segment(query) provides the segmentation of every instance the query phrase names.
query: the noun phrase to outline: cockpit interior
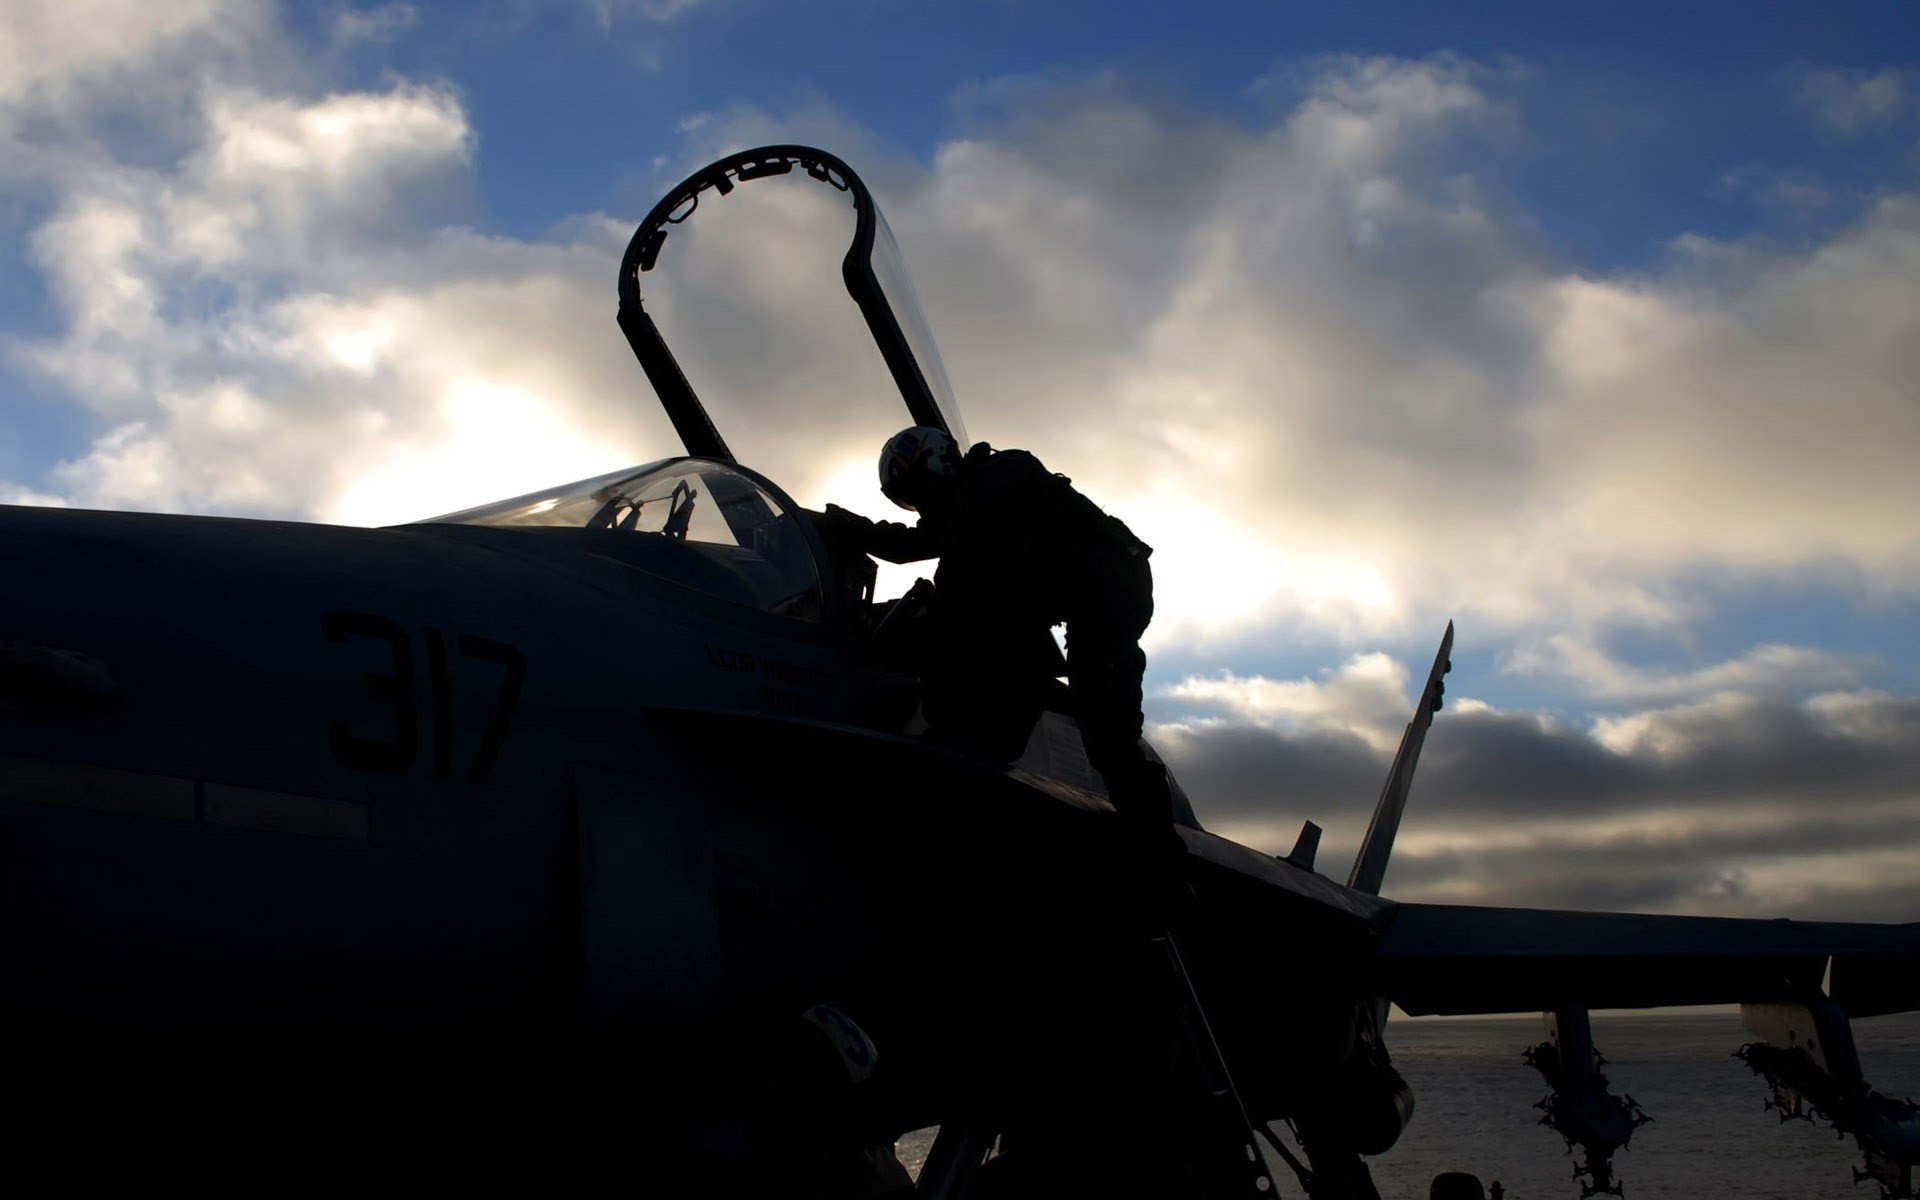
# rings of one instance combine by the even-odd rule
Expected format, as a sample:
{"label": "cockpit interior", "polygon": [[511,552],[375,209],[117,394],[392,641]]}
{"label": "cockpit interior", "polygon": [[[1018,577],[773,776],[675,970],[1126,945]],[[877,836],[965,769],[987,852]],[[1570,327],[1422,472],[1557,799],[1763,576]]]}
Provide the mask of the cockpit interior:
{"label": "cockpit interior", "polygon": [[815,622],[826,618],[826,602],[813,538],[797,507],[767,481],[734,463],[678,457],[435,518],[429,523],[518,528],[565,528],[621,535],[620,558],[648,572],[714,597],[777,615]]}

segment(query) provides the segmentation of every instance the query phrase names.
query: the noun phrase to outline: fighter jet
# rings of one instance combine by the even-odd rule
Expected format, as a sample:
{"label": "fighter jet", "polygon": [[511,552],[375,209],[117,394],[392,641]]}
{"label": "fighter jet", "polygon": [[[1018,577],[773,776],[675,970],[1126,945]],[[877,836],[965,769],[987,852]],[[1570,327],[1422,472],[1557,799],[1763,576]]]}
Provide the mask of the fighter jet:
{"label": "fighter jet", "polygon": [[[641,224],[620,267],[618,322],[684,444],[685,455],[392,529],[24,507],[0,510],[0,995],[10,1088],[9,1162],[141,1181],[224,1168],[257,1183],[350,1165],[380,1176],[583,1187],[589,1169],[644,1195],[1020,1195],[1021,1142],[1057,1114],[1094,1155],[1124,1150],[1100,1128],[1137,1129],[1091,1081],[1129,1078],[1161,1062],[1165,1146],[1135,1149],[1172,1169],[1186,1195],[1374,1198],[1364,1158],[1390,1150],[1414,1111],[1387,1049],[1389,1004],[1413,1014],[1545,1011],[1554,1032],[1532,1055],[1550,1085],[1546,1122],[1580,1149],[1582,1192],[1619,1191],[1609,1160],[1642,1117],[1602,1076],[1586,1014],[1596,1008],[1742,1003],[1757,1036],[1745,1055],[1789,1112],[1817,1110],[1858,1141],[1884,1196],[1909,1196],[1920,1145],[1912,1111],[1861,1078],[1849,1018],[1920,1008],[1920,928],[1399,904],[1379,894],[1450,660],[1451,624],[1350,871],[1321,873],[1314,825],[1279,858],[1204,830],[1176,780],[1178,902],[1163,928],[1129,922],[1143,880],[1061,690],[1018,762],[982,761],[918,736],[915,656],[926,592],[876,603],[873,564],[731,451],[642,302],[640,283],[698,207],[765,179],[835,189],[854,212],[841,277],[914,421],[969,438],[890,232],[868,188],[844,161],[809,146],[769,146],[728,155],[673,187]],[[916,1184],[892,1158],[895,1137],[940,1127]],[[1457,1175],[1434,1185],[1465,1196],[1479,1185]]]}

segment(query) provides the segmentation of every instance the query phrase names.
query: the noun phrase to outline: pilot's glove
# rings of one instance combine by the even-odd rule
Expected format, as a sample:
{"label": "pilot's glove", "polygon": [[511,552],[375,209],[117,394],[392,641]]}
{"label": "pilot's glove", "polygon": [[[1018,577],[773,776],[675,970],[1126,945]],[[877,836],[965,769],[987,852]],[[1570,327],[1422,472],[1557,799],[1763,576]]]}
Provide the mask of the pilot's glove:
{"label": "pilot's glove", "polygon": [[826,514],[841,522],[851,536],[864,545],[870,541],[876,524],[870,519],[829,502],[825,507]]}

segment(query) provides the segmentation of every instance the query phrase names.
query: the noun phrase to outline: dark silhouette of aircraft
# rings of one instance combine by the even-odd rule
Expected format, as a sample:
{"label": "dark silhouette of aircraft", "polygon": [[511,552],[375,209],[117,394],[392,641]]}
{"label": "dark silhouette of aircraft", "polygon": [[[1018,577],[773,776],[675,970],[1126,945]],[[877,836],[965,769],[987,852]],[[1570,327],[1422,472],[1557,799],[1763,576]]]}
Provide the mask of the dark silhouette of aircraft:
{"label": "dark silhouette of aircraft", "polygon": [[1379,895],[1415,768],[1449,666],[1450,624],[1356,860],[1343,881],[1316,870],[1317,826],[1279,858],[1205,831],[1176,787],[1182,902],[1151,937],[1124,919],[1143,884],[1067,711],[1047,713],[1018,763],[983,762],[914,738],[913,649],[925,590],[876,605],[873,564],[731,453],[641,302],[639,282],[696,207],[764,177],[805,177],[846,194],[857,223],[842,275],[915,422],[967,435],[884,219],[855,172],[820,150],[778,145],[731,155],[688,177],[645,218],[621,264],[619,320],[688,454],[422,523],[384,529],[34,508],[0,509],[0,1027],[8,1038],[9,1160],[81,1179],[223,1172],[243,1180],[302,1178],[352,1165],[388,1181],[615,1182],[646,1195],[905,1193],[890,1145],[902,1131],[940,1125],[917,1195],[1018,1195],[1017,1150],[985,1161],[1008,1124],[1119,1107],[1086,1080],[1124,1077],[1139,1047],[1172,1045],[1167,1161],[1194,1195],[1374,1196],[1363,1159],[1391,1148],[1413,1110],[1385,1042],[1388,1004],[1414,1014],[1546,1011],[1554,1032],[1531,1056],[1550,1084],[1546,1121],[1581,1149],[1582,1192],[1618,1191],[1608,1158],[1644,1117],[1600,1073],[1590,1009],[1740,1002],[1759,1040],[1744,1052],[1789,1115],[1817,1110],[1858,1141],[1885,1195],[1912,1196],[1915,1114],[1861,1079],[1848,1019],[1920,1007],[1920,926],[1737,920],[1396,903]]}

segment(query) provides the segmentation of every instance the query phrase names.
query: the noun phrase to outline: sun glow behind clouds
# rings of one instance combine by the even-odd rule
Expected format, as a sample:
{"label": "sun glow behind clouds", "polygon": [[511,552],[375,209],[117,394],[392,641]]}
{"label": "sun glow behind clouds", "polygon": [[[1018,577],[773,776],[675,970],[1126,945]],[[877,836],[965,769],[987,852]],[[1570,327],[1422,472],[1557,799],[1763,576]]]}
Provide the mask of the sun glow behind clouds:
{"label": "sun glow behind clouds", "polygon": [[1164,500],[1141,507],[1128,523],[1152,547],[1157,619],[1148,636],[1149,648],[1178,640],[1220,638],[1260,624],[1279,607],[1296,613],[1314,625],[1336,629],[1349,636],[1393,625],[1399,599],[1378,565],[1359,554],[1289,550],[1276,547],[1263,532],[1234,524],[1229,510],[1205,501]]}
{"label": "sun glow behind clouds", "polygon": [[371,375],[394,346],[396,330],[394,324],[375,308],[312,311],[307,317],[307,336],[315,342],[328,363],[362,378]]}
{"label": "sun glow behind clouds", "polygon": [[1281,556],[1246,532],[1229,524],[1217,510],[1198,502],[1159,503],[1141,512],[1129,524],[1137,535],[1154,547],[1152,561],[1157,619],[1149,631],[1148,649],[1183,635],[1216,634],[1250,623],[1266,610],[1285,580]]}
{"label": "sun glow behind clouds", "polygon": [[469,377],[450,382],[440,399],[431,440],[415,438],[390,446],[381,461],[359,472],[325,510],[324,519],[333,523],[378,526],[417,520],[596,474],[581,464],[599,464],[600,473],[625,464],[609,462],[606,445],[558,418],[551,405],[532,393]]}

